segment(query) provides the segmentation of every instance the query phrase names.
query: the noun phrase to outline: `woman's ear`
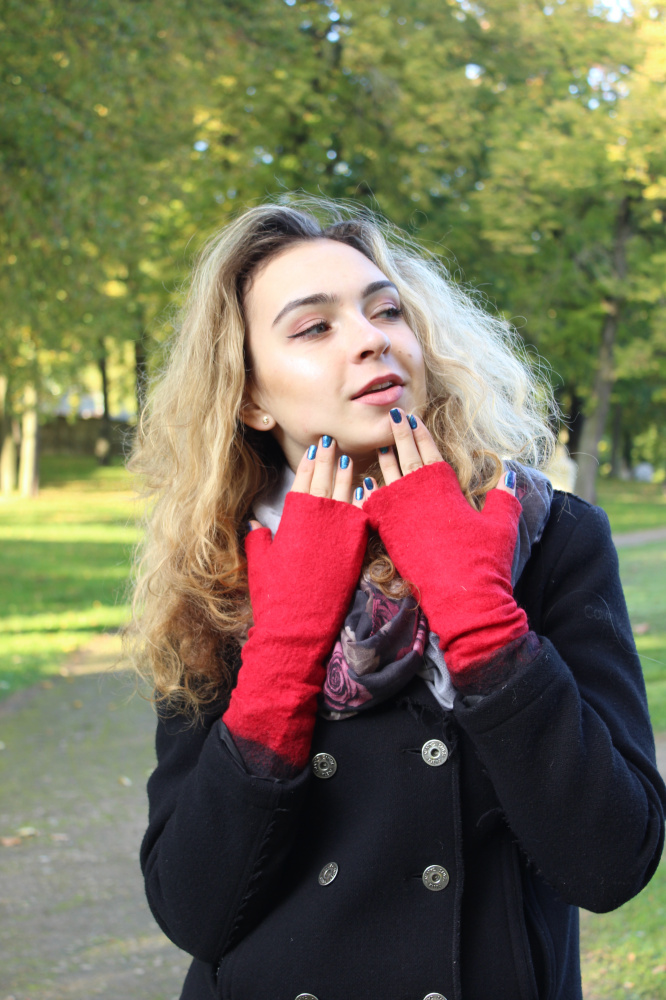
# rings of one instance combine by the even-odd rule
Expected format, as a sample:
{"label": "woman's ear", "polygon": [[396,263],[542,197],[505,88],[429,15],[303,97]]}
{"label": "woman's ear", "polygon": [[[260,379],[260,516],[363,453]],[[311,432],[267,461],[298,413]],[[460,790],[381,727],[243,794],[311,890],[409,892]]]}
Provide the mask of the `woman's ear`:
{"label": "woman's ear", "polygon": [[241,419],[245,425],[259,431],[269,431],[273,429],[276,423],[272,416],[260,405],[249,396],[247,396],[241,410]]}

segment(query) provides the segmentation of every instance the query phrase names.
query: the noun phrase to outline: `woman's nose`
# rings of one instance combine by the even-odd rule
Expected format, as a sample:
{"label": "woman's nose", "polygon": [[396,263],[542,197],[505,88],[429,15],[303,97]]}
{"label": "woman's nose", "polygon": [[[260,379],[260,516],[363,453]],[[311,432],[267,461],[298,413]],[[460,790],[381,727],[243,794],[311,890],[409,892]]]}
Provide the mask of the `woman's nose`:
{"label": "woman's nose", "polygon": [[353,354],[360,360],[370,357],[380,357],[390,349],[391,345],[390,339],[385,331],[377,327],[364,316],[360,316],[350,332],[351,348]]}

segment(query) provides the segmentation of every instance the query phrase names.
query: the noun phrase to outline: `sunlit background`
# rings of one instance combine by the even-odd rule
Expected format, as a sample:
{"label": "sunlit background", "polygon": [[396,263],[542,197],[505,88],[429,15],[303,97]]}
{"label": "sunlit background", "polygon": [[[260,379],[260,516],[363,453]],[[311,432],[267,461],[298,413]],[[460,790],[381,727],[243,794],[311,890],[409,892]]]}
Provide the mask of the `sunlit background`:
{"label": "sunlit background", "polygon": [[[182,975],[151,921],[134,900],[119,908],[112,882],[140,893],[133,858],[141,824],[152,720],[143,714],[106,716],[121,704],[114,693],[103,702],[84,678],[115,658],[109,650],[128,613],[126,591],[131,544],[136,540],[130,482],[122,465],[151,374],[163,361],[193,258],[207,236],[246,206],[297,191],[353,200],[380,212],[445,261],[451,272],[518,328],[530,357],[550,379],[562,410],[557,480],[605,506],[620,547],[621,571],[646,678],[651,715],[666,751],[666,118],[666,3],[652,2],[410,0],[394,3],[377,0],[87,0],[84,4],[7,0],[0,5],[0,700],[0,779],[9,803],[0,809],[0,872],[17,880],[0,901],[15,900],[0,925],[0,949],[13,961],[10,1000],[172,997]],[[614,915],[584,919],[583,955],[586,998],[666,999],[666,878],[663,865],[648,890]],[[106,873],[106,901],[93,920],[79,872],[107,837],[125,845],[118,825],[124,808],[129,820],[123,866]],[[80,844],[65,779],[74,763],[96,769],[81,780],[114,787],[96,813],[93,846]],[[67,912],[78,916],[81,932],[58,944],[52,934]],[[60,806],[45,806],[52,763]],[[35,938],[41,942],[34,967],[20,949]],[[23,882],[39,869],[45,880],[24,897]],[[69,847],[78,851],[78,867],[64,868]]]}

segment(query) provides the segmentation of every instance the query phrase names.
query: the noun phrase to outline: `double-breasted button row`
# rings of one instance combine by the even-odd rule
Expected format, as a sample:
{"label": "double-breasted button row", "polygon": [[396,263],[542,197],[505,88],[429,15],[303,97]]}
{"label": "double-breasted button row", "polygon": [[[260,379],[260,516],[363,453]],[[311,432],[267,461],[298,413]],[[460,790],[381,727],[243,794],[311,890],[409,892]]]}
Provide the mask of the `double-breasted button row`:
{"label": "double-breasted button row", "polygon": [[[426,742],[421,749],[421,756],[425,763],[432,767],[439,767],[448,760],[449,752],[447,746],[440,739],[431,739]],[[330,753],[320,752],[313,757],[311,763],[312,769],[315,776],[321,779],[329,779],[337,772],[337,761]]]}
{"label": "double-breasted button row", "polygon": [[[429,866],[423,871],[422,880],[425,887],[431,891],[439,891],[445,888],[449,884],[450,878],[446,869],[439,865],[435,864]],[[318,883],[323,886],[330,884],[336,877],[339,871],[339,866],[334,860],[324,865],[318,876]]]}
{"label": "double-breasted button row", "polygon": [[[426,995],[422,1000],[447,1000],[441,993],[433,992]],[[318,1000],[318,998],[312,994],[308,993],[301,993],[296,996],[295,1000]]]}

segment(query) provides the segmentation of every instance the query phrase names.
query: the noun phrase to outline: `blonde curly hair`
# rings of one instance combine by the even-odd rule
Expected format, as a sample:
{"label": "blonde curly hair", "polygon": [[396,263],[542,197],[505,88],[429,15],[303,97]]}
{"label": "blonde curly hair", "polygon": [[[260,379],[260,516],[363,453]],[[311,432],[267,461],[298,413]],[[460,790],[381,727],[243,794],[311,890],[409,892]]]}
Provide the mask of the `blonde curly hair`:
{"label": "blonde curly hair", "polygon": [[[124,634],[127,656],[149,683],[160,706],[197,715],[209,702],[222,700],[234,683],[240,645],[251,617],[243,546],[244,528],[256,498],[277,481],[285,459],[271,435],[250,430],[241,419],[248,373],[243,295],[258,267],[290,246],[324,238],[339,241],[363,253],[397,286],[406,319],[421,344],[426,367],[427,407],[421,415],[445,459],[453,466],[467,499],[478,508],[486,492],[498,483],[502,457],[543,468],[554,445],[549,420],[555,409],[548,383],[529,362],[519,337],[507,323],[487,312],[478,297],[453,282],[441,260],[362,207],[320,199],[283,196],[278,202],[252,207],[210,238],[200,253],[166,362],[154,380],[138,429],[128,468],[140,476],[147,503],[143,536],[134,558],[132,618]],[[401,592],[393,566],[377,537],[370,539],[365,567],[371,578],[387,592]]]}

